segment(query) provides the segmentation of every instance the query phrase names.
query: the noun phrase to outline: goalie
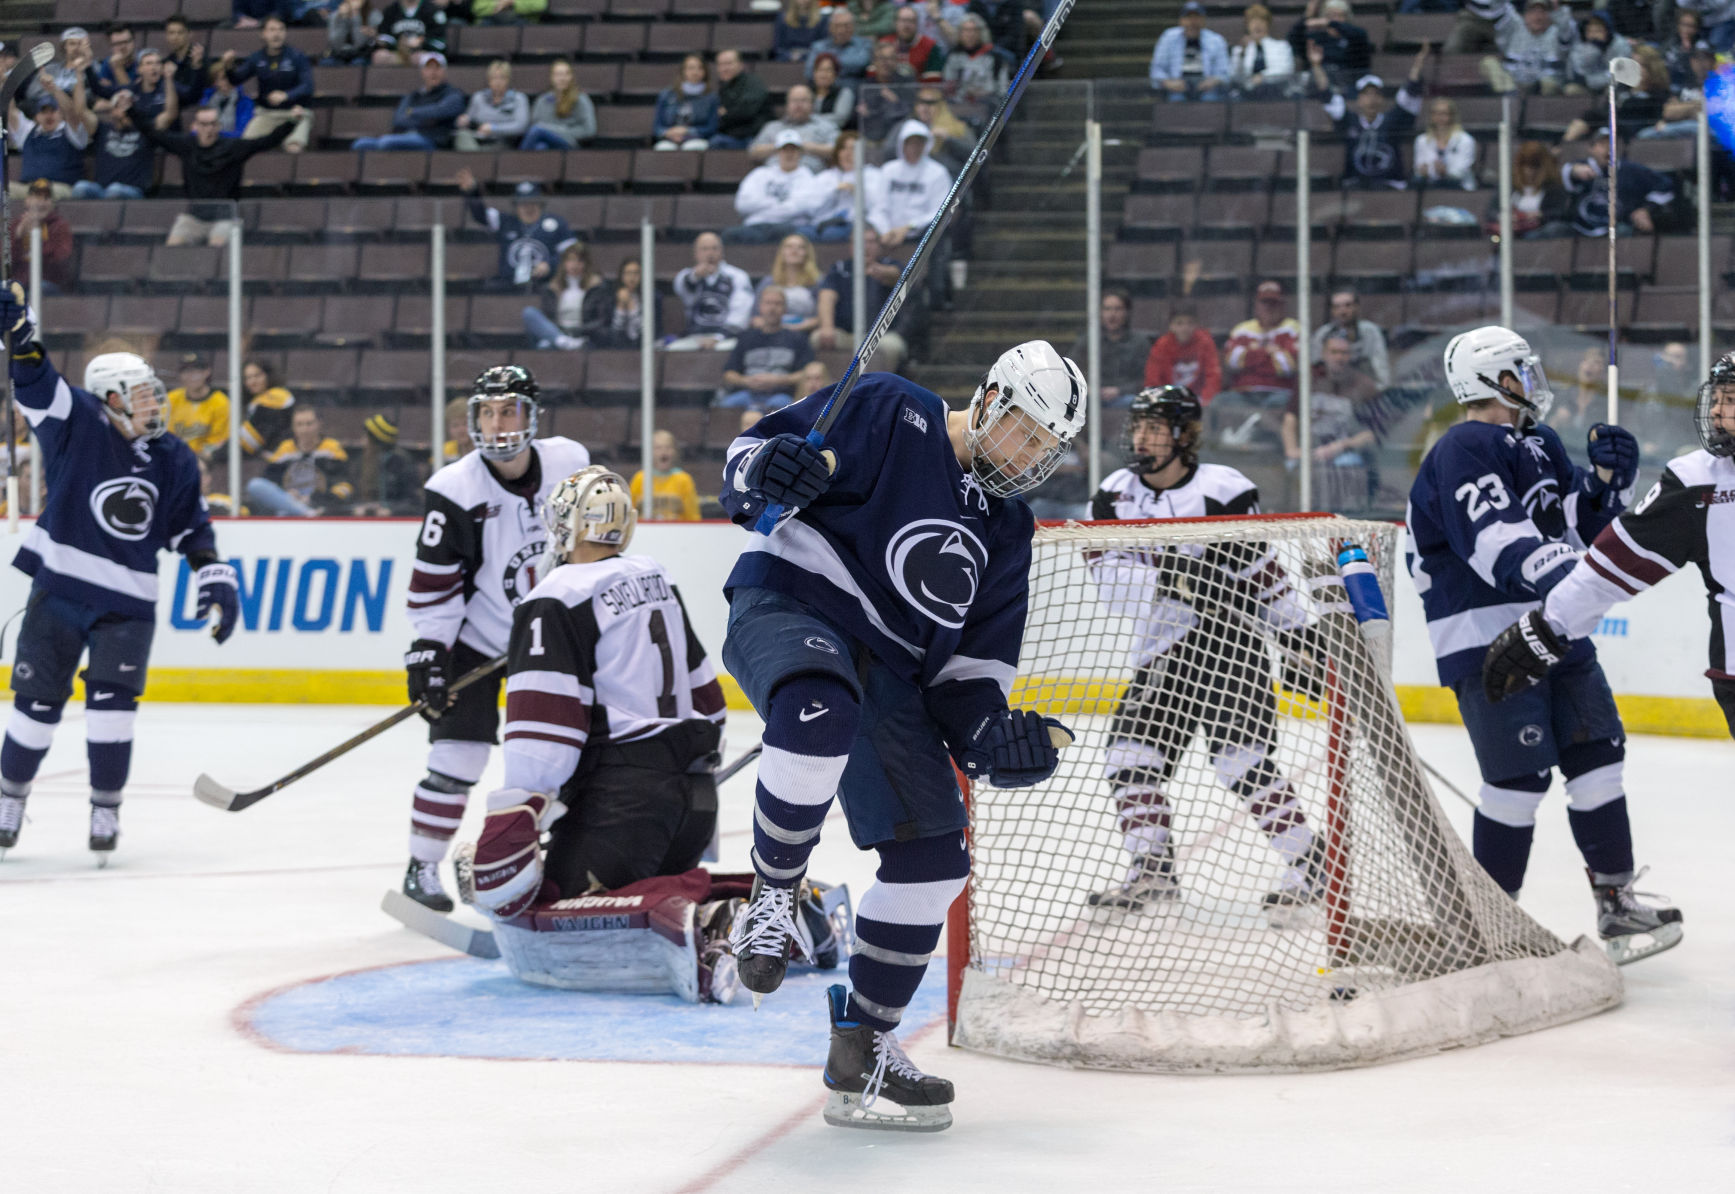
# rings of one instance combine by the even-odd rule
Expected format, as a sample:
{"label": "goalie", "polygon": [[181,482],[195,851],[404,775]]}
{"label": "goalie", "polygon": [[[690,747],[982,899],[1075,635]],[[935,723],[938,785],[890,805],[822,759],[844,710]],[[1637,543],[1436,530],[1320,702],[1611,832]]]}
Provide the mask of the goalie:
{"label": "goalie", "polygon": [[[1316,697],[1323,694],[1317,679],[1304,673],[1312,637],[1305,608],[1271,553],[1258,544],[1105,552],[1091,565],[1099,598],[1110,611],[1132,619],[1137,628],[1136,671],[1116,706],[1104,762],[1130,864],[1121,883],[1087,897],[1092,906],[1133,911],[1180,895],[1167,788],[1195,734],[1204,735],[1215,775],[1266,835],[1284,865],[1276,886],[1262,898],[1264,907],[1275,912],[1312,903],[1324,893],[1324,848],[1307,823],[1289,782],[1274,763],[1276,703],[1262,629],[1277,632],[1286,685]],[[1257,488],[1238,470],[1197,459],[1203,426],[1203,405],[1189,388],[1172,385],[1142,390],[1131,405],[1119,445],[1130,464],[1107,477],[1091,503],[1093,520],[1170,519],[1259,513]]]}
{"label": "goalie", "polygon": [[460,856],[460,892],[499,921],[496,937],[515,975],[549,985],[614,990],[677,990],[691,997],[726,1003],[734,988],[734,962],[721,948],[736,898],[747,894],[750,876],[733,885],[696,870],[715,828],[717,805],[714,777],[725,715],[724,698],[711,663],[691,628],[679,593],[656,560],[624,554],[637,520],[625,480],[592,465],[558,483],[546,501],[547,548],[537,585],[514,611],[508,656],[504,787],[491,794],[480,841]]}

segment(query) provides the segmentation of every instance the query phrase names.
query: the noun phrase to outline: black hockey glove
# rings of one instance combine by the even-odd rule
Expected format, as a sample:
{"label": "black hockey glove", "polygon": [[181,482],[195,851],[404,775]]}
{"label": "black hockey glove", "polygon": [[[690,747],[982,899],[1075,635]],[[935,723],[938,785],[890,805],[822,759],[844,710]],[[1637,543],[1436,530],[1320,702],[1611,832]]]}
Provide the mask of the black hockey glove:
{"label": "black hockey glove", "polygon": [[1278,634],[1275,639],[1280,650],[1280,674],[1283,687],[1315,700],[1324,699],[1327,690],[1324,664],[1325,656],[1316,631],[1311,626]]}
{"label": "black hockey glove", "polygon": [[218,612],[218,622],[210,629],[216,644],[222,644],[232,635],[239,617],[237,571],[229,563],[212,560],[199,564],[195,578],[197,590],[196,620],[205,621],[214,607]]}
{"label": "black hockey glove", "polygon": [[1587,442],[1587,454],[1601,481],[1601,470],[1606,470],[1611,474],[1606,483],[1609,488],[1618,493],[1629,489],[1635,482],[1638,468],[1639,446],[1633,434],[1618,425],[1598,423],[1589,430]]}
{"label": "black hockey glove", "polygon": [[746,465],[745,483],[749,490],[758,492],[767,502],[793,509],[806,507],[826,492],[831,485],[835,464],[835,454],[825,452],[809,443],[800,435],[784,433],[769,438]]}
{"label": "black hockey glove", "polygon": [[12,349],[15,355],[24,353],[36,340],[36,331],[24,289],[19,283],[13,282],[8,286],[0,289],[0,328],[10,331]]}
{"label": "black hockey glove", "polygon": [[1501,633],[1490,645],[1484,657],[1482,677],[1485,697],[1491,703],[1496,703],[1543,680],[1550,669],[1561,662],[1570,645],[1550,627],[1540,607],[1528,612]]}
{"label": "black hockey glove", "polygon": [[410,703],[422,703],[421,716],[430,722],[437,720],[447,707],[449,700],[448,675],[451,662],[451,650],[436,640],[417,639],[403,658],[407,674]]}
{"label": "black hockey glove", "polygon": [[962,772],[973,780],[986,778],[997,788],[1029,787],[1050,777],[1058,766],[1060,745],[1072,741],[1072,734],[1060,721],[1026,710],[1003,709],[979,719],[965,744],[954,753]]}

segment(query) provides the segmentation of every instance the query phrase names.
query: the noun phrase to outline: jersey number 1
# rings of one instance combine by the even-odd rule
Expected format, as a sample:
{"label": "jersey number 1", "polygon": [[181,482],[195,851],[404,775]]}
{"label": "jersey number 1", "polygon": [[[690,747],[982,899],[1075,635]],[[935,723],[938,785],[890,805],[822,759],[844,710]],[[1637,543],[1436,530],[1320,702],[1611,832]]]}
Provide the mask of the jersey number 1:
{"label": "jersey number 1", "polygon": [[658,716],[662,718],[673,718],[677,716],[677,708],[674,696],[674,654],[669,638],[663,610],[652,610],[648,618],[650,638],[660,653],[663,672],[662,686],[658,698]]}

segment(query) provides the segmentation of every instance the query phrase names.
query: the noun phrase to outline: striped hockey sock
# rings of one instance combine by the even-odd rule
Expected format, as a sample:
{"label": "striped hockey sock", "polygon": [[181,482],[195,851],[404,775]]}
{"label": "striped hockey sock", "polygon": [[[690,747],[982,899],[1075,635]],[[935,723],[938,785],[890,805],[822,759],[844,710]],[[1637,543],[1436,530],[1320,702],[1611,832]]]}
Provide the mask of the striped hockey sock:
{"label": "striped hockey sock", "polygon": [[864,894],[856,911],[856,942],[849,969],[852,989],[847,1017],[886,1032],[895,1030],[921,982],[951,906],[964,887],[969,874],[969,855],[962,832],[947,836],[886,843],[877,847],[881,859],[874,885]]}
{"label": "striped hockey sock", "polygon": [[769,702],[761,757],[758,764],[752,861],[756,871],[770,886],[791,886],[803,875],[844,770],[860,717],[859,703],[853,693],[834,676],[809,675],[796,677],[776,689]]}
{"label": "striped hockey sock", "polygon": [[14,711],[9,721],[0,751],[0,783],[7,795],[21,796],[27,794],[51,743],[54,731],[61,718],[63,703],[43,702],[19,695],[14,700]]}
{"label": "striped hockey sock", "polygon": [[93,686],[86,705],[86,736],[91,790],[113,797],[101,803],[117,804],[129,776],[137,705],[137,696],[124,690],[98,689]]}

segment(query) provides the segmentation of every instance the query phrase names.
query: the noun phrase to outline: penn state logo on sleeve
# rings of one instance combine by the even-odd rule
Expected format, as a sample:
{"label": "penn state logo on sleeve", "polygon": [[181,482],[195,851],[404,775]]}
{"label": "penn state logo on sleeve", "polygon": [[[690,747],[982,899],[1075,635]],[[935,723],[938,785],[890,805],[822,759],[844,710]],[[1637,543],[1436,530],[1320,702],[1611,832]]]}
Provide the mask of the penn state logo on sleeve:
{"label": "penn state logo on sleeve", "polygon": [[502,581],[502,589],[508,601],[515,606],[538,584],[537,567],[545,550],[545,541],[539,541],[527,544],[511,557],[504,570]]}
{"label": "penn state logo on sleeve", "polygon": [[929,618],[945,628],[961,628],[976,595],[987,563],[987,549],[973,533],[955,522],[927,518],[907,524],[893,536],[886,550],[886,569],[894,587],[904,599]]}
{"label": "penn state logo on sleeve", "polygon": [[158,500],[158,490],[152,482],[143,478],[128,476],[114,478],[99,485],[90,493],[89,506],[95,520],[107,534],[126,541],[140,541],[149,534]]}

